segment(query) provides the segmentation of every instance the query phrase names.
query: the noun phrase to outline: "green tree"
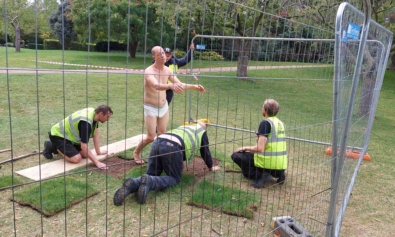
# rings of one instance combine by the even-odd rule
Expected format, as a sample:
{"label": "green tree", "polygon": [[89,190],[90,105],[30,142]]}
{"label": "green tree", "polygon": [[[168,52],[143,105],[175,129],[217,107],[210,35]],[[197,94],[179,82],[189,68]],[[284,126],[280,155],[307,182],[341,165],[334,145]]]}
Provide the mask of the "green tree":
{"label": "green tree", "polygon": [[49,19],[49,24],[56,37],[63,46],[65,49],[69,49],[70,46],[72,41],[76,38],[76,34],[74,30],[74,24],[70,17],[71,11],[70,1],[69,0],[66,0],[62,1],[57,10],[53,11]]}
{"label": "green tree", "polygon": [[[233,7],[235,8],[228,12],[229,17],[226,22],[225,26],[231,29],[234,29],[236,33],[240,36],[247,37],[255,37],[260,25],[267,7],[269,3],[269,0],[257,0],[253,1],[242,1],[244,7],[234,4]],[[241,40],[238,45],[239,49],[237,50],[239,51],[237,69],[237,77],[248,77],[248,70],[247,70],[249,58],[251,57],[252,47],[252,40]],[[271,6],[273,9],[277,9],[278,5],[276,4]]]}
{"label": "green tree", "polygon": [[[14,36],[14,43],[16,51],[20,53],[20,46],[21,40],[28,39],[32,41],[36,38],[35,34],[37,33],[39,36],[44,35],[48,35],[48,31],[49,29],[47,21],[48,17],[50,13],[57,5],[56,0],[38,0],[34,1],[24,0],[14,1],[10,0],[6,0],[0,4],[0,22],[7,26],[7,31],[4,27],[3,34],[8,34]],[[12,28],[14,32],[9,32],[8,29]]]}
{"label": "green tree", "polygon": [[[389,6],[385,14],[384,26],[385,26],[393,32],[395,36],[395,7]],[[395,41],[393,38],[393,43],[391,49],[391,51],[392,55],[390,59],[391,59],[389,66],[389,69],[394,70],[395,70]]]}
{"label": "green tree", "polygon": [[[302,7],[298,13],[293,12],[293,18],[298,19],[302,18],[304,19],[308,19],[307,23],[319,27],[324,27],[331,30],[333,33],[335,25],[336,12],[342,1],[339,0],[331,1],[316,0],[311,3]],[[362,71],[361,99],[359,103],[359,114],[365,115],[369,114],[376,77],[377,63],[379,62],[378,57],[367,50],[365,50],[364,57],[364,67]],[[392,7],[394,1],[390,0],[371,0],[371,12],[372,10],[371,18],[378,23],[388,28],[394,32],[395,28],[395,24],[394,25],[386,23],[386,19],[390,22],[392,13],[395,12]],[[358,9],[363,9],[361,1],[350,1]],[[354,55],[345,48],[344,51],[349,58],[356,58],[356,55]],[[393,52],[392,61],[389,68],[395,68],[395,54]],[[391,48],[391,52],[395,51],[395,45],[393,44]],[[394,18],[393,22],[395,23],[395,14],[393,18]]]}
{"label": "green tree", "polygon": [[23,39],[27,40],[30,42],[42,43],[43,39],[53,38],[54,36],[48,22],[51,15],[59,6],[57,0],[37,0],[31,3],[33,8],[37,11],[31,15],[35,17],[35,24],[29,24],[28,23],[29,27],[24,27],[23,32]]}
{"label": "green tree", "polygon": [[[13,28],[15,40],[14,41],[15,48],[16,52],[20,52],[21,30],[21,25],[25,25],[23,24],[27,22],[27,20],[25,16],[28,15],[29,10],[32,11],[29,8],[29,4],[27,0],[14,1],[10,0],[5,0],[5,2],[1,4],[0,9],[1,18],[5,21],[5,24],[9,25]],[[5,33],[8,34],[7,30]]]}
{"label": "green tree", "polygon": [[[263,30],[261,26],[265,12],[270,2],[269,0],[243,0],[232,3],[221,1],[207,0],[203,2],[195,0],[190,0],[181,2],[177,1],[168,1],[163,11],[166,21],[175,28],[186,29],[190,30],[190,35],[200,34],[234,36],[253,37],[257,35],[259,31]],[[249,58],[251,58],[252,40],[233,40],[236,44],[238,54],[237,75],[240,77],[247,77],[247,70]],[[270,6],[270,10],[275,10],[280,6],[276,3],[274,3]],[[185,31],[180,31],[179,37],[185,37]],[[226,44],[227,41],[222,41]]]}
{"label": "green tree", "polygon": [[169,35],[162,29],[169,29],[167,24],[163,27],[158,21],[158,16],[156,10],[160,4],[153,1],[146,2],[144,1],[130,1],[126,0],[110,1],[93,0],[89,2],[83,1],[72,1],[72,19],[74,23],[76,31],[81,41],[89,42],[100,41],[111,41],[111,40],[127,42],[130,56],[134,59],[140,43],[142,48],[144,46],[141,42],[145,42],[147,46],[151,46],[159,44],[161,40],[169,40]]}

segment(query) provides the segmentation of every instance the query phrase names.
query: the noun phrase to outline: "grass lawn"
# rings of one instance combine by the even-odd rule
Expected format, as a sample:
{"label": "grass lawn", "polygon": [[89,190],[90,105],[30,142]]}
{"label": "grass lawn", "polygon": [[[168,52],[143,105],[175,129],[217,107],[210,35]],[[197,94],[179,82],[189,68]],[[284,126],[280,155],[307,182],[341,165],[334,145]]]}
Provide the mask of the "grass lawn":
{"label": "grass lawn", "polygon": [[395,217],[392,210],[395,203],[395,185],[393,184],[395,180],[395,162],[392,158],[395,151],[393,144],[395,140],[395,136],[394,132],[395,126],[395,110],[393,106],[395,102],[395,72],[387,70],[384,79],[369,145],[368,153],[372,156],[372,162],[364,162],[361,167],[344,219],[342,230],[345,236],[348,233],[357,233],[361,236],[391,236],[395,229],[391,226],[389,230],[384,225],[385,220],[395,221]]}
{"label": "grass lawn", "polygon": [[[328,187],[330,180],[330,160],[325,154],[326,146],[293,140],[288,142],[289,166],[287,171],[288,181],[284,186],[258,190],[249,187],[249,181],[243,178],[233,165],[229,156],[237,146],[255,144],[255,134],[241,130],[256,131],[262,118],[261,107],[265,98],[275,98],[282,106],[278,116],[286,125],[288,137],[315,141],[330,142],[332,113],[332,68],[281,68],[283,69],[253,70],[249,71],[250,80],[235,80],[235,72],[226,71],[214,72],[202,72],[198,82],[205,86],[207,92],[202,94],[185,92],[181,95],[176,95],[170,107],[170,118],[168,129],[179,126],[190,117],[194,119],[207,118],[213,125],[207,128],[213,156],[221,160],[222,171],[210,174],[204,182],[208,182],[213,191],[221,192],[226,204],[234,198],[253,196],[252,201],[256,207],[248,221],[222,213],[187,205],[201,183],[195,183],[186,179],[187,184],[150,195],[147,204],[142,206],[130,199],[121,207],[112,206],[112,196],[123,181],[90,171],[75,173],[73,178],[84,181],[100,191],[97,195],[50,218],[44,218],[34,211],[13,204],[9,199],[25,186],[2,191],[0,215],[4,221],[0,226],[0,235],[12,235],[14,220],[20,235],[36,235],[40,233],[39,225],[49,235],[102,235],[106,233],[111,236],[128,235],[151,235],[168,229],[165,235],[171,236],[194,231],[193,235],[205,235],[213,230],[225,236],[239,235],[247,231],[253,235],[262,235],[271,229],[268,225],[273,215],[292,215],[310,231],[317,233],[326,219]],[[95,73],[73,74],[61,73],[43,74],[0,74],[0,117],[0,150],[12,148],[12,155],[16,156],[41,149],[50,127],[69,114],[83,107],[108,104],[115,110],[110,122],[100,126],[101,144],[111,143],[144,132],[142,104],[143,76],[139,74],[121,74]],[[395,231],[393,227],[388,228],[386,220],[395,220],[390,211],[394,205],[395,188],[392,184],[395,179],[393,152],[395,109],[394,111],[395,72],[387,71],[384,81],[368,151],[372,158],[371,162],[363,162],[342,226],[342,236],[379,236],[384,228],[390,233]],[[129,60],[126,54],[114,53],[107,54],[91,52],[36,51],[24,49],[19,55],[0,47],[0,64],[12,68],[36,68],[35,60],[50,60],[73,63],[92,64],[117,67],[144,68],[144,63],[150,62],[150,56]],[[15,162],[2,165],[0,176],[9,177],[14,171],[48,162],[44,157],[37,155]],[[229,187],[233,190],[242,190],[239,197],[232,197],[232,193],[224,195]],[[38,63],[38,68],[58,69],[62,67]],[[198,83],[186,75],[180,75],[180,80],[191,83]],[[6,160],[11,156],[10,152],[0,153],[0,160]],[[206,67],[217,66],[212,62],[199,62]],[[270,62],[251,62],[251,65],[270,65]],[[356,160],[346,160],[351,168]],[[232,66],[230,62],[217,62],[225,65]],[[21,182],[30,182],[21,176]],[[146,149],[142,156],[149,156]],[[225,129],[230,126],[239,130]]]}
{"label": "grass lawn", "polygon": [[[96,52],[71,51],[53,50],[35,50],[22,48],[20,53],[15,52],[15,48],[0,47],[0,68],[48,69],[84,69],[88,68],[86,65],[120,68],[137,69],[144,69],[152,63],[152,59],[151,54],[140,54],[136,55],[136,58],[131,58],[127,52],[112,52],[108,53]],[[232,61],[211,61],[193,60],[194,67],[202,68],[219,67],[225,67],[236,66],[238,62]],[[259,66],[295,65],[295,63],[267,62],[250,62],[250,66]],[[50,64],[47,62],[65,63],[65,65],[57,65]],[[84,67],[73,65],[66,65],[68,64],[80,64],[85,65]],[[302,63],[296,63],[296,65],[307,65]]]}

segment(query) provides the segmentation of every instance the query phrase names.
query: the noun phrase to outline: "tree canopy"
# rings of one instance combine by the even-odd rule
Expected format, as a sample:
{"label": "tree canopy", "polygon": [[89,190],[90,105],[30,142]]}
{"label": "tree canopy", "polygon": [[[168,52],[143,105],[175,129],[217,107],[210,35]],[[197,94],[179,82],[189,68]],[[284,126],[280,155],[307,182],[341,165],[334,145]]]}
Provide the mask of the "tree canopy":
{"label": "tree canopy", "polygon": [[93,0],[88,2],[84,1],[75,1],[71,4],[73,9],[72,18],[75,25],[75,29],[80,39],[85,42],[109,41],[114,40],[124,42],[128,44],[128,49],[132,58],[135,57],[138,46],[144,50],[144,48],[163,43],[168,43],[171,37],[168,33],[169,25],[158,21],[157,9],[160,8],[160,2],[159,4],[154,1],[146,3],[139,1],[129,1],[125,0],[115,1],[109,1]]}
{"label": "tree canopy", "polygon": [[69,49],[70,46],[72,41],[76,38],[76,34],[74,30],[74,24],[70,16],[72,11],[69,0],[66,0],[61,3],[56,11],[52,12],[52,13],[49,19],[49,23],[50,27],[61,44],[63,45],[64,49]]}
{"label": "tree canopy", "polygon": [[13,42],[18,53],[20,50],[20,44],[21,40],[32,42],[37,41],[37,38],[50,36],[49,27],[47,20],[52,11],[57,5],[56,0],[37,0],[33,2],[28,0],[19,0],[15,1],[11,0],[5,0],[0,6],[0,21],[4,27],[0,31],[6,39],[6,35],[10,35],[14,38]]}

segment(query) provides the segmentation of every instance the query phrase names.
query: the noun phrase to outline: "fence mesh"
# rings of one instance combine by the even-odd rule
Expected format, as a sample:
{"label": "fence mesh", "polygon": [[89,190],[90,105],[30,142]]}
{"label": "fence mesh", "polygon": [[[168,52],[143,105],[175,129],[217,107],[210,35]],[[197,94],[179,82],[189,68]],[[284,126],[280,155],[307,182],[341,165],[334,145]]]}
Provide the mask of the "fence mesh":
{"label": "fence mesh", "polygon": [[[141,17],[145,22],[144,42],[140,44],[144,66],[135,68],[128,51],[116,54],[91,52],[90,47],[79,62],[68,61],[73,58],[66,49],[47,52],[34,49],[33,57],[16,58],[11,48],[6,48],[0,77],[1,103],[1,123],[0,156],[4,161],[10,157],[15,161],[5,163],[0,172],[3,177],[11,177],[11,184],[3,188],[1,215],[5,221],[0,226],[1,235],[79,236],[84,235],[143,236],[268,236],[275,233],[289,237],[293,233],[309,236],[339,236],[343,216],[359,167],[366,152],[376,107],[392,40],[392,33],[371,20],[366,42],[361,38],[365,19],[361,6],[341,5],[335,22],[335,10],[328,12],[336,26],[320,27],[313,23],[314,18],[308,14],[296,18],[308,4],[285,1],[274,3],[267,1],[203,1],[173,1],[154,4],[148,1],[140,6],[144,13]],[[166,36],[174,33],[171,48],[184,51],[191,40],[195,45],[191,62],[178,70],[178,77],[182,82],[205,85],[206,93],[185,92],[175,96],[169,108],[170,116],[168,130],[201,118],[210,120],[208,131],[211,153],[222,170],[210,173],[201,158],[196,156],[193,163],[184,168],[183,180],[178,186],[149,194],[146,205],[138,205],[132,194],[120,208],[112,204],[114,194],[126,177],[134,177],[145,172],[146,167],[137,166],[129,159],[111,163],[112,158],[131,155],[123,152],[103,160],[110,166],[109,171],[101,171],[89,164],[77,169],[37,181],[15,175],[16,171],[53,162],[44,158],[40,153],[50,127],[79,108],[108,104],[115,110],[111,122],[101,125],[101,143],[107,145],[145,132],[143,109],[144,74],[143,69],[151,64],[150,46],[165,44]],[[278,116],[286,125],[288,164],[285,183],[281,185],[274,183],[263,189],[254,189],[229,157],[236,148],[256,144],[256,132],[262,119],[262,104],[268,97],[279,101],[281,108]],[[129,31],[134,22],[132,16],[127,29],[121,29],[112,14],[111,4],[104,6],[109,16],[106,30],[110,41],[115,28],[127,36],[128,43],[134,40]],[[63,186],[57,196],[49,196],[48,181],[59,182]],[[152,42],[150,26],[155,23],[161,26],[159,42]],[[73,188],[81,185],[83,197],[70,204],[67,200],[77,196]],[[86,8],[89,18],[94,18],[96,3],[88,1]],[[359,159],[352,159],[334,150],[359,152]],[[361,45],[366,43],[360,71],[356,70]],[[91,27],[94,21],[88,21],[84,34],[91,44]],[[63,200],[59,207],[53,207],[54,211],[45,212],[55,198]],[[127,17],[137,14],[133,4],[128,3]],[[38,155],[16,161],[21,155],[32,151]],[[25,60],[26,68],[16,68],[14,60]],[[25,197],[38,195],[35,207]],[[149,161],[149,146],[141,155],[144,160]],[[120,58],[125,59],[124,66],[112,63]],[[50,59],[41,60],[41,54],[51,54]],[[174,31],[165,32],[172,23],[176,26]],[[326,150],[333,145],[333,155],[327,155]],[[152,15],[156,16],[157,22],[150,22]],[[59,155],[53,158],[63,160]]]}

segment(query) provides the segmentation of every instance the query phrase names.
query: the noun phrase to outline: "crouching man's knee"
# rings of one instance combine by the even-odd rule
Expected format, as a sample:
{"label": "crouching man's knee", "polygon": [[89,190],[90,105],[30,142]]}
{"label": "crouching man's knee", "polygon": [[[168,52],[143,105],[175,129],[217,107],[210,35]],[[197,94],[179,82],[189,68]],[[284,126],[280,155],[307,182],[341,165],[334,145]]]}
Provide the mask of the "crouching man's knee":
{"label": "crouching man's knee", "polygon": [[72,157],[65,157],[65,159],[71,163],[78,163],[82,160],[82,156],[79,154],[76,155]]}
{"label": "crouching man's knee", "polygon": [[232,152],[231,158],[233,161],[237,163],[237,161],[240,161],[241,157],[240,158],[240,153],[236,152],[234,152],[233,154]]}

